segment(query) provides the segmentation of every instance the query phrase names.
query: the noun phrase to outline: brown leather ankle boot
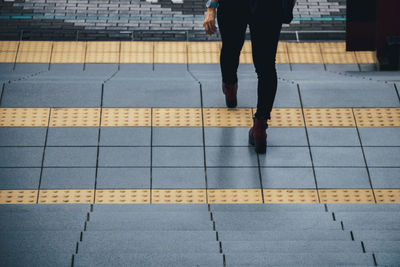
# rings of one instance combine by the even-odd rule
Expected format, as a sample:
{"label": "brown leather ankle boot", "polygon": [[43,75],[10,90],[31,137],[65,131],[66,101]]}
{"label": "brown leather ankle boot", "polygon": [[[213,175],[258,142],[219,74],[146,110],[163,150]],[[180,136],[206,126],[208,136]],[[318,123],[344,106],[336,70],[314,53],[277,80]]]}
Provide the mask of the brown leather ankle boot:
{"label": "brown leather ankle boot", "polygon": [[249,133],[249,142],[250,144],[255,146],[255,149],[257,153],[261,153],[262,154],[266,153],[266,143],[267,135],[266,130],[268,127],[267,122],[265,117],[263,117],[259,119],[254,116],[253,119],[253,127],[250,128]]}
{"label": "brown leather ankle boot", "polygon": [[233,108],[237,106],[237,94],[238,84],[237,82],[233,84],[229,84],[222,82],[222,90],[225,95],[226,104],[228,108]]}

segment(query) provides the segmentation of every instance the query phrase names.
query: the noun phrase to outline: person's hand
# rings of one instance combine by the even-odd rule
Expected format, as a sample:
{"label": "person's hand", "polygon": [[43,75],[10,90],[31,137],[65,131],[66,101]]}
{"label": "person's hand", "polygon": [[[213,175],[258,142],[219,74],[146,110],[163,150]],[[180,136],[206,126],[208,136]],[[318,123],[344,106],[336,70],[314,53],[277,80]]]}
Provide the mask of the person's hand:
{"label": "person's hand", "polygon": [[211,35],[217,31],[217,29],[215,21],[216,13],[216,9],[214,8],[207,8],[207,11],[205,19],[203,25],[207,34]]}

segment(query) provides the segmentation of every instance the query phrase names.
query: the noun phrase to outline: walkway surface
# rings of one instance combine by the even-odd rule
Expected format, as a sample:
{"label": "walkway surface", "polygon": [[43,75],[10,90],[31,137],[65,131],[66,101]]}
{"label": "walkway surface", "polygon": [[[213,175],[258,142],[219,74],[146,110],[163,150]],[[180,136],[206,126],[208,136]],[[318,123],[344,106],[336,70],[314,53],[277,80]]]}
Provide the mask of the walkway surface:
{"label": "walkway surface", "polygon": [[[371,55],[327,49],[324,43],[316,43],[319,48],[302,50],[285,43],[277,61],[278,89],[268,133],[267,155],[257,155],[246,139],[256,101],[256,74],[249,55],[244,50],[239,69],[238,109],[226,109],[222,92],[219,65],[214,63],[217,52],[205,59],[201,51],[196,52],[186,43],[186,50],[171,48],[158,50],[155,42],[150,51],[130,52],[131,58],[122,52],[126,44],[96,46],[98,50],[90,51],[92,43],[84,43],[81,55],[71,48],[81,49],[77,43],[69,45],[18,42],[2,44],[0,71],[1,90],[0,105],[0,266],[400,266],[400,71],[377,72]],[[120,47],[116,50],[103,48]]]}

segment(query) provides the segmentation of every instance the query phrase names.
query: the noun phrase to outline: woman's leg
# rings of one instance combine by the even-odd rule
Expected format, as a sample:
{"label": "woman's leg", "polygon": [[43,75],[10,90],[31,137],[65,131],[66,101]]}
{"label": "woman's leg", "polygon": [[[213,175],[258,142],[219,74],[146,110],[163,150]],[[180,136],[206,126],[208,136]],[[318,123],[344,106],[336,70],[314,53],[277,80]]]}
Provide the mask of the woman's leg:
{"label": "woman's leg", "polygon": [[220,56],[220,65],[223,83],[232,84],[237,83],[237,69],[238,69],[240,53],[244,42],[248,19],[248,10],[243,8],[243,3],[248,1],[226,0],[219,0],[220,4],[217,10],[217,20],[222,42],[222,46]]}
{"label": "woman's leg", "polygon": [[281,19],[282,9],[282,5],[280,0],[271,0],[267,1],[259,0],[254,14],[250,18],[250,29],[252,45],[252,54],[254,64],[258,78],[258,86],[257,90],[258,94],[257,110],[255,116],[258,118],[265,117],[269,120],[276,93],[277,87],[277,75],[275,65],[276,51],[282,25]]}

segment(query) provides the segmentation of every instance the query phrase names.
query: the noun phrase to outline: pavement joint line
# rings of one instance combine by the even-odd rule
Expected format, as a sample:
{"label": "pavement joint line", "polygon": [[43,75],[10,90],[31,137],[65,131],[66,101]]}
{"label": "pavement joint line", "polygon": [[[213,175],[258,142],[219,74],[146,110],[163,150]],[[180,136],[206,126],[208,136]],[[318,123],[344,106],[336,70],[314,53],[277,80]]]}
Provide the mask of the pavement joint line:
{"label": "pavement joint line", "polygon": [[304,110],[301,94],[300,87],[298,83],[296,83],[298,93],[301,107],[304,123],[304,127],[306,135],[309,153],[310,159],[311,161],[313,174],[315,185],[317,192],[318,202],[321,203],[321,197],[320,199],[318,184],[316,176],[312,153],[311,146],[309,138],[305,115]]}
{"label": "pavement joint line", "polygon": [[400,104],[400,98],[399,89],[397,87],[396,83],[393,83],[394,87],[396,91],[396,93],[398,97],[399,102]]}
{"label": "pavement joint line", "polygon": [[3,82],[1,91],[0,96],[0,108],[1,106],[2,101],[5,88],[5,82]]}
{"label": "pavement joint line", "polygon": [[371,188],[375,204],[377,202],[376,197],[373,186],[369,169],[366,158],[360,133],[358,127],[356,118],[355,113],[353,108],[352,110],[353,116],[356,123],[355,127],[357,132],[357,134],[359,141],[362,152],[363,158],[365,165],[368,176],[369,183]]}
{"label": "pavement joint line", "polygon": [[43,148],[42,158],[41,163],[40,175],[39,180],[37,192],[37,198],[36,203],[39,203],[40,193],[41,189],[41,185],[43,173],[45,156],[47,144],[49,127],[50,123],[51,111],[50,109],[48,116],[48,125],[46,128],[45,142]]}

